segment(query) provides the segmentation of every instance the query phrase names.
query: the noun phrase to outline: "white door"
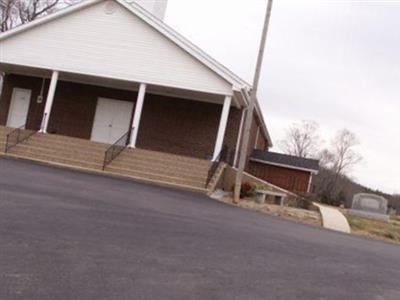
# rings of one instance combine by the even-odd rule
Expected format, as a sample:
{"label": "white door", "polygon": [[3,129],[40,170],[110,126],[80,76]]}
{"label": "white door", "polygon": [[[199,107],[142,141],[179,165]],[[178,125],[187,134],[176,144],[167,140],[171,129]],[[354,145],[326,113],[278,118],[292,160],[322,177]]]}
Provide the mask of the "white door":
{"label": "white door", "polygon": [[26,124],[30,104],[31,94],[31,90],[26,89],[14,88],[13,91],[8,115],[7,126],[10,127],[16,128]]}
{"label": "white door", "polygon": [[102,98],[98,98],[97,104],[93,127],[91,136],[91,140],[104,143],[111,144],[115,143],[117,140],[129,130],[130,126],[131,117],[133,108],[133,102],[124,101]]}

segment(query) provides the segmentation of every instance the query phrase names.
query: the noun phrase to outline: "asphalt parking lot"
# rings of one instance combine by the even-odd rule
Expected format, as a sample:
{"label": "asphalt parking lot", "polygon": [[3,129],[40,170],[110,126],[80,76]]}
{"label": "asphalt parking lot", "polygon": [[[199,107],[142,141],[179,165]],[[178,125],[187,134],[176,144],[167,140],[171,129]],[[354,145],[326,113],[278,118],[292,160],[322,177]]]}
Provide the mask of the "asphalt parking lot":
{"label": "asphalt parking lot", "polygon": [[37,165],[29,162],[0,158],[0,299],[97,299],[290,299],[325,300],[329,299],[400,300],[400,246],[328,231],[233,207],[216,202],[202,195],[178,191],[127,181]]}

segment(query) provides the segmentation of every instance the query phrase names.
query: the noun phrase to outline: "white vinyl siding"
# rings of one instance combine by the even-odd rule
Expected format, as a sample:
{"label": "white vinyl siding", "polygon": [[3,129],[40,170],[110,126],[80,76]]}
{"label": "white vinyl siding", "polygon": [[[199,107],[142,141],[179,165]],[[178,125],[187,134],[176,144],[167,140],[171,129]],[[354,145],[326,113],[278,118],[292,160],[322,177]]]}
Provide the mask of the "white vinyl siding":
{"label": "white vinyl siding", "polygon": [[104,1],[33,28],[0,41],[0,62],[69,72],[145,83],[225,95],[232,95],[232,85],[211,70],[119,4],[115,3],[117,9],[111,14],[106,12]]}
{"label": "white vinyl siding", "polygon": [[136,2],[151,13],[160,19],[164,19],[165,14],[166,12],[167,4],[168,0],[161,0],[163,1],[157,0],[128,0],[125,2],[130,3],[134,1]]}

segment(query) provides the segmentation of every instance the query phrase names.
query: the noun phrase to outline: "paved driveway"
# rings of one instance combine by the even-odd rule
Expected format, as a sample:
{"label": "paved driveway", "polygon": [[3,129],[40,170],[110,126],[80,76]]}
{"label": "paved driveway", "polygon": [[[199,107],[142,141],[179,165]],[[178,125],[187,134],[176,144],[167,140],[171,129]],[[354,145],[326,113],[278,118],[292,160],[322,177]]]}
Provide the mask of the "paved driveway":
{"label": "paved driveway", "polygon": [[363,299],[400,299],[400,247],[306,226],[217,203],[203,196],[120,180],[50,168],[20,161],[0,159],[0,299],[49,299],[53,300],[74,299],[244,299]]}

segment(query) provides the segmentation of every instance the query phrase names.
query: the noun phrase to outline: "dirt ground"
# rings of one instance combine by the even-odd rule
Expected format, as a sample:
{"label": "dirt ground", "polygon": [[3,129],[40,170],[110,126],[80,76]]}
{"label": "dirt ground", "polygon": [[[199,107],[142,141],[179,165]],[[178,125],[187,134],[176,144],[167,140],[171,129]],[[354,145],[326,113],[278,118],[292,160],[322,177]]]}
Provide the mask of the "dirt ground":
{"label": "dirt ground", "polygon": [[[390,223],[375,221],[349,215],[346,209],[340,209],[348,220],[351,228],[352,234],[360,235],[400,244],[400,216],[391,216]],[[277,216],[305,224],[322,227],[322,221],[320,213],[316,211],[302,209],[290,207],[282,207],[278,205],[269,203],[259,204],[251,199],[243,199],[235,206],[260,212],[265,214]],[[228,196],[221,198],[221,201],[233,205],[232,198]]]}
{"label": "dirt ground", "polygon": [[[322,222],[320,214],[316,211],[301,209],[290,207],[282,207],[278,205],[267,203],[263,204],[259,204],[249,199],[245,199],[240,201],[240,203],[236,205],[243,208],[258,211],[267,214],[281,217],[302,223],[315,226],[322,226]],[[224,197],[221,201],[227,203],[232,204],[232,198],[228,197]]]}

